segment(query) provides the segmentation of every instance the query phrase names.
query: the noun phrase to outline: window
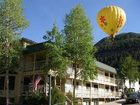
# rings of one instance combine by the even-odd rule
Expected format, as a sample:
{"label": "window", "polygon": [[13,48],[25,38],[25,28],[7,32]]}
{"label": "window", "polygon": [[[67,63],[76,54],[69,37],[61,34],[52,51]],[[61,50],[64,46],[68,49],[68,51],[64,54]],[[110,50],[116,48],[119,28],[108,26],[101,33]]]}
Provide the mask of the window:
{"label": "window", "polygon": [[56,80],[56,85],[59,86],[61,85],[61,79],[57,77]]}
{"label": "window", "polygon": [[33,88],[33,77],[31,75],[29,76],[24,77],[23,90],[24,91],[31,92]]}
{"label": "window", "polygon": [[91,87],[91,84],[90,83],[86,83],[86,87],[89,88]]}
{"label": "window", "polygon": [[109,86],[105,86],[105,89],[108,91],[109,90]]}
{"label": "window", "polygon": [[15,76],[10,76],[9,79],[9,90],[14,90],[15,84]]}
{"label": "window", "polygon": [[118,87],[116,87],[116,91],[118,92]]}
{"label": "window", "polygon": [[110,76],[112,78],[115,76],[111,73]]}
{"label": "window", "polygon": [[98,85],[94,85],[94,88],[98,88]]}
{"label": "window", "polygon": [[114,91],[114,87],[112,85],[111,87],[111,91]]}
{"label": "window", "polygon": [[32,83],[32,76],[30,77],[24,77],[24,85],[28,85]]}
{"label": "window", "polygon": [[106,71],[105,76],[109,76],[109,75]]}
{"label": "window", "polygon": [[0,77],[0,90],[4,90],[4,85],[5,77],[3,76],[4,77]]}
{"label": "window", "polygon": [[[76,81],[76,86],[79,86],[79,81]],[[74,86],[74,82],[73,80],[73,84]]]}

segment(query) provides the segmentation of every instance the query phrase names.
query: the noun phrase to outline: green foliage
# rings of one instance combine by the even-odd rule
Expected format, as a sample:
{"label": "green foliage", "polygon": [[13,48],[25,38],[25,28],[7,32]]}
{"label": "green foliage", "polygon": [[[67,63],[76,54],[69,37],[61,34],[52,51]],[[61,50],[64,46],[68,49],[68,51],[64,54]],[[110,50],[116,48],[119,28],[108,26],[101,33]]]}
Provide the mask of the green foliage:
{"label": "green foliage", "polygon": [[2,0],[4,1],[0,2],[0,68],[1,68],[0,72],[2,72],[8,69],[12,71],[17,68],[19,63],[18,63],[20,58],[21,50],[20,41],[19,43],[20,36],[19,36],[22,31],[27,25],[27,23],[23,15],[23,9],[21,8],[21,4],[22,0]]}
{"label": "green foliage", "polygon": [[25,97],[23,104],[28,105],[46,105],[47,101],[47,98],[45,94],[37,92],[34,93],[30,96]]}
{"label": "green foliage", "polygon": [[64,39],[63,35],[59,32],[57,27],[54,25],[51,31],[47,31],[46,35],[43,37],[47,42],[45,43],[46,51],[45,49],[46,54],[46,58],[45,71],[47,71],[47,73],[50,69],[54,71],[57,71],[57,74],[61,77],[65,76],[66,68],[67,70],[68,61],[66,57],[64,55]]}
{"label": "green foliage", "polygon": [[136,90],[132,88],[128,88],[127,93],[127,94],[132,93],[136,92],[133,90]]}
{"label": "green foliage", "polygon": [[52,90],[52,103],[51,101],[52,105],[58,104],[65,105],[66,100],[65,95],[65,94],[56,87],[55,86]]}
{"label": "green foliage", "polygon": [[[70,91],[66,94],[67,96],[70,100],[74,100],[74,105],[78,105],[78,100],[77,99],[73,97],[72,93]],[[70,103],[69,103],[70,105],[72,104]]]}
{"label": "green foliage", "polygon": [[133,82],[137,81],[138,80],[140,75],[139,68],[139,62],[135,60],[130,56],[126,57],[126,58],[121,60],[120,73],[121,78],[125,80],[128,79],[129,79],[130,83]]}
{"label": "green foliage", "polygon": [[95,59],[94,57],[95,49],[93,46],[92,30],[90,22],[88,18],[87,18],[83,9],[80,5],[77,5],[76,7],[71,10],[69,14],[66,15],[65,22],[64,30],[65,36],[65,40],[66,56],[70,59],[68,60],[72,63],[74,70],[74,89],[73,93],[75,98],[75,93],[76,79],[78,76],[82,76],[80,77],[85,80],[89,79],[93,79],[96,73],[95,64]]}
{"label": "green foliage", "polygon": [[120,63],[122,58],[123,59],[129,55],[130,55],[136,60],[140,61],[140,34],[138,33],[134,33],[131,32],[127,33],[123,33],[116,36],[113,41],[108,37],[101,40],[95,45],[97,49],[97,50],[96,54],[95,54],[98,61],[102,62],[118,69],[120,68],[121,63]]}

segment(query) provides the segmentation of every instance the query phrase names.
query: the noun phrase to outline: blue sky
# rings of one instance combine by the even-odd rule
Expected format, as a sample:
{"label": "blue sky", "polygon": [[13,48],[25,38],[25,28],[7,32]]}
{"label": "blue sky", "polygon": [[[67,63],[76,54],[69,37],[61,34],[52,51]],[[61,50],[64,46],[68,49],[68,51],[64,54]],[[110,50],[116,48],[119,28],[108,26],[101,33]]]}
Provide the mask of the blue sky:
{"label": "blue sky", "polygon": [[59,28],[59,29],[63,29],[64,23],[65,15],[69,13],[71,9],[77,5],[77,4],[81,4],[83,7],[88,18],[90,19],[93,29],[94,42],[97,42],[103,38],[107,36],[107,34],[102,31],[99,27],[96,21],[96,16],[99,10],[106,6],[110,5],[114,5],[119,6],[125,10],[127,18],[126,23],[124,27],[119,33],[129,32],[133,32],[140,33],[140,0],[23,0],[23,4],[24,14],[26,18],[29,22],[29,27],[23,31],[22,36],[28,38],[37,42],[42,42],[43,40],[42,38],[46,31],[51,29],[54,22],[55,23],[56,23]]}

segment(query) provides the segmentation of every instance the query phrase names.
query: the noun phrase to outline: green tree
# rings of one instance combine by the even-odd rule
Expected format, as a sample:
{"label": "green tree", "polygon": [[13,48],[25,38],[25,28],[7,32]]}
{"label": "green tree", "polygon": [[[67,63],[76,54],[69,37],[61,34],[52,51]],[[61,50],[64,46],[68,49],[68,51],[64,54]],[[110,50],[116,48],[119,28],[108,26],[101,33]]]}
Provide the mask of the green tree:
{"label": "green tree", "polygon": [[45,72],[49,73],[47,72],[50,70],[56,71],[57,75],[61,76],[59,77],[64,77],[65,75],[68,63],[68,61],[66,57],[64,55],[64,38],[62,34],[61,34],[56,26],[57,25],[53,25],[53,27],[51,31],[47,31],[46,35],[43,37],[46,41],[45,45],[46,49],[45,51],[46,57]]}
{"label": "green tree", "polygon": [[95,49],[93,45],[92,30],[90,22],[88,18],[87,18],[83,9],[80,5],[77,5],[76,7],[71,10],[69,14],[66,15],[65,22],[64,30],[65,34],[65,41],[66,54],[68,57],[73,66],[74,72],[74,83],[73,96],[75,99],[75,94],[76,80],[79,75],[83,80],[94,79],[94,78],[96,74],[96,69],[94,53],[95,53]]}
{"label": "green tree", "polygon": [[[49,71],[52,71],[61,78],[65,76],[67,68],[68,62],[67,58],[64,55],[64,39],[63,35],[59,32],[57,27],[54,25],[51,31],[47,31],[46,35],[43,37],[46,41],[45,45],[46,49],[45,51],[46,57],[46,63],[44,68],[45,70],[45,72],[49,73]],[[49,76],[49,105],[51,105],[51,88],[50,90],[51,86],[51,73]]]}
{"label": "green tree", "polygon": [[2,0],[0,3],[0,69],[1,67],[0,72],[2,73],[6,73],[7,88],[7,92],[6,96],[7,100],[7,105],[9,102],[9,71],[10,73],[12,72],[16,69],[18,68],[19,61],[21,52],[21,48],[19,42],[20,35],[24,28],[26,28],[27,24],[27,22],[24,17],[23,14],[23,10],[21,6],[22,0]]}
{"label": "green tree", "polygon": [[138,80],[140,75],[139,70],[139,62],[132,58],[132,56],[128,55],[130,56],[128,56],[124,59],[121,60],[120,72],[120,76],[124,81],[124,83],[127,78],[129,81],[130,87],[131,89],[131,83],[137,81]]}

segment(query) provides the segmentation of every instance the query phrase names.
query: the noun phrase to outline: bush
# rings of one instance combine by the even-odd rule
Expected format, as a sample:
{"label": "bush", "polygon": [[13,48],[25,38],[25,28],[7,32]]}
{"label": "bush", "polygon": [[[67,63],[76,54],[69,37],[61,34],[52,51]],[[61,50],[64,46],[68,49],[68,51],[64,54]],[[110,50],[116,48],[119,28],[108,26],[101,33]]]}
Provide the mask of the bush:
{"label": "bush", "polygon": [[128,88],[127,94],[128,92],[128,94],[131,93],[135,92],[134,88]]}
{"label": "bush", "polygon": [[33,93],[31,96],[29,96],[25,97],[23,104],[28,105],[47,105],[47,98],[45,94],[38,92]]}
{"label": "bush", "polygon": [[56,87],[55,86],[52,90],[52,105],[57,104],[65,105],[66,100],[65,95],[65,94]]}

